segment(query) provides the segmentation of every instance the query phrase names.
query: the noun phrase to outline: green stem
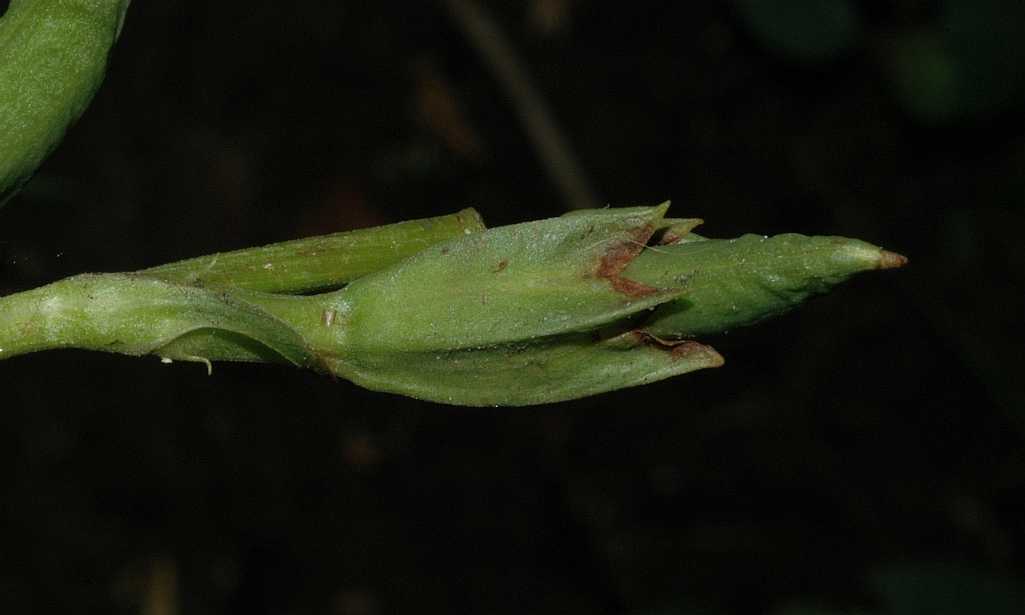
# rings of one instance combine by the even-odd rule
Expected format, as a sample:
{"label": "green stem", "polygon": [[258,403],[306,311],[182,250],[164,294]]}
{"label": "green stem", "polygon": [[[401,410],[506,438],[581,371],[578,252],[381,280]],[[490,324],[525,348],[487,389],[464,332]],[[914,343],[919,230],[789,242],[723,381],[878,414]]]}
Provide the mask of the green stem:
{"label": "green stem", "polygon": [[0,298],[0,360],[37,351],[62,348],[77,348],[138,356],[152,354],[171,359],[204,361],[218,360],[286,362],[305,367],[313,367],[315,362],[304,337],[283,321],[282,317],[298,323],[315,323],[322,313],[321,303],[311,297],[295,297],[247,291],[228,292],[170,283],[133,274],[86,274],[69,278],[46,286]]}
{"label": "green stem", "polygon": [[[323,330],[317,324],[327,317],[321,301],[272,293],[295,293],[338,286],[374,271],[382,269],[433,244],[481,231],[485,228],[475,209],[466,209],[453,214],[195,258],[130,274],[82,275],[0,299],[0,359],[54,348],[79,348],[135,355],[153,354],[176,359],[287,362],[310,366],[314,360],[308,355],[310,341],[320,348],[324,340],[314,339]],[[307,323],[302,337],[281,321]]]}
{"label": "green stem", "polygon": [[157,333],[151,329],[151,322],[142,322],[141,313],[152,314],[159,309],[156,304],[166,303],[158,293],[151,293],[153,283],[141,287],[138,281],[112,275],[80,275],[38,288],[4,297],[0,301],[0,359],[38,351],[61,348],[83,348],[143,355],[148,345],[140,342]]}
{"label": "green stem", "polygon": [[472,207],[453,214],[273,244],[266,246],[198,257],[142,270],[140,274],[164,281],[198,286],[254,290],[278,293],[299,293],[338,287],[353,280],[391,265],[436,243],[484,230],[484,225],[478,213]]}

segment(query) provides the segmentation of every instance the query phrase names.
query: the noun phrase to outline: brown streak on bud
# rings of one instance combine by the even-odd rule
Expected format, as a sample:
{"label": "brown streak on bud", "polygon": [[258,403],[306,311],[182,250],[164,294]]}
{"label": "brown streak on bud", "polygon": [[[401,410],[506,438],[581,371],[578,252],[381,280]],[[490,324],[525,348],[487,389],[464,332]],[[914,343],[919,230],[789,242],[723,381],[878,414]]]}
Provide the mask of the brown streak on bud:
{"label": "brown streak on bud", "polygon": [[709,367],[718,367],[724,365],[724,360],[722,356],[711,347],[694,341],[684,341],[673,345],[671,352],[673,359],[677,360],[685,358],[695,354],[701,354],[706,355],[709,360]]}
{"label": "brown streak on bud", "polygon": [[707,361],[706,367],[721,367],[725,362],[723,358],[713,347],[691,340],[668,340],[657,337],[643,330],[633,330],[628,333],[633,337],[635,345],[643,344],[669,353],[673,361],[702,355]]}
{"label": "brown streak on bud", "polygon": [[650,237],[654,229],[650,224],[636,230],[632,239],[616,244],[603,254],[596,272],[596,276],[608,280],[615,291],[636,298],[647,296],[656,292],[656,288],[641,283],[636,281],[621,277],[621,273],[645,246],[646,242]]}

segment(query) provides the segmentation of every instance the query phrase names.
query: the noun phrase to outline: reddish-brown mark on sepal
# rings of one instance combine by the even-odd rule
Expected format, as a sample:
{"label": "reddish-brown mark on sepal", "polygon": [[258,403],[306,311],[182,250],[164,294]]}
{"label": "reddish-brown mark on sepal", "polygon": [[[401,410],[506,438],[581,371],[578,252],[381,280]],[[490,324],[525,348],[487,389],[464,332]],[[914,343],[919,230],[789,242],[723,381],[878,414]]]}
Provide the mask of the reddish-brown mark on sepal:
{"label": "reddish-brown mark on sepal", "polygon": [[721,367],[725,362],[722,356],[712,347],[692,340],[668,340],[657,337],[643,330],[633,330],[625,334],[633,337],[632,345],[645,345],[669,353],[673,361],[698,357],[705,358],[705,367]]}
{"label": "reddish-brown mark on sepal", "polygon": [[608,280],[614,290],[630,297],[639,298],[655,293],[658,289],[621,276],[622,272],[644,247],[653,232],[654,227],[649,224],[634,231],[632,239],[615,244],[602,255],[595,276]]}
{"label": "reddish-brown mark on sepal", "polygon": [[715,349],[710,346],[694,341],[687,340],[673,345],[670,352],[673,359],[678,360],[691,357],[695,355],[702,355],[708,360],[708,367],[721,367],[725,362],[723,358]]}

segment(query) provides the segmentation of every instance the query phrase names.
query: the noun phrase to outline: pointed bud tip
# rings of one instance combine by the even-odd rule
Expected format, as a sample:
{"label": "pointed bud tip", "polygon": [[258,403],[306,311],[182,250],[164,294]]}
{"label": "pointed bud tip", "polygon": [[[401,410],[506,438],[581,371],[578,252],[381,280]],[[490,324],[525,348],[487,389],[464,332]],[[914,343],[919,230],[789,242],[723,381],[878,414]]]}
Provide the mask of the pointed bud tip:
{"label": "pointed bud tip", "polygon": [[834,263],[843,268],[849,269],[848,274],[860,271],[894,269],[904,267],[908,262],[908,258],[901,254],[889,251],[861,240],[842,238],[837,238],[836,246],[837,250],[834,256]]}
{"label": "pointed bud tip", "polygon": [[908,258],[901,254],[885,250],[881,250],[879,255],[877,269],[894,269],[903,267],[908,264]]}

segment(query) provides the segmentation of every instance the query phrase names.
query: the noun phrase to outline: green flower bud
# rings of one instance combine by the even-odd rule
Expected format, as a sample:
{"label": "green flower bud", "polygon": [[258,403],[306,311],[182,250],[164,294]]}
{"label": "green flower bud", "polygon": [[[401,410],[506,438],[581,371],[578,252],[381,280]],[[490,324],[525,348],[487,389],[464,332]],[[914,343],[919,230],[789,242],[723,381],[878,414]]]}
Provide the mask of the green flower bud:
{"label": "green flower bud", "polygon": [[[391,268],[355,282],[339,294],[329,309],[340,316],[336,352],[326,360],[332,371],[364,386],[443,402],[470,405],[520,405],[553,402],[641,384],[698,369],[719,366],[724,361],[712,348],[687,339],[719,332],[778,314],[864,270],[900,266],[905,259],[863,242],[844,238],[787,235],[771,238],[750,235],[733,240],[708,240],[688,233],[700,220],[663,219],[668,203],[658,207],[585,211],[559,218],[499,228],[431,248]],[[661,245],[647,245],[655,236]]]}
{"label": "green flower bud", "polygon": [[277,361],[328,372],[373,389],[459,405],[526,405],[560,401],[641,384],[724,363],[718,352],[690,338],[748,324],[779,313],[861,271],[903,265],[903,257],[853,239],[792,235],[716,240],[700,238],[689,231],[701,221],[663,219],[668,203],[657,207],[594,210],[470,234],[431,247],[334,292],[309,296],[274,294],[238,288],[205,289],[139,274],[81,276],[0,300],[0,358],[46,348],[74,346],[132,354],[156,354],[167,360]]}
{"label": "green flower bud", "polygon": [[658,207],[597,210],[554,219],[502,227],[433,247],[395,266],[359,280],[339,293],[331,307],[340,315],[336,351],[327,361],[336,373],[367,387],[443,402],[466,405],[524,405],[558,401],[641,384],[723,363],[713,349],[694,343],[667,345],[632,327],[631,322],[657,306],[685,295],[685,286],[675,283],[652,288],[621,275],[660,225],[668,203]]}
{"label": "green flower bud", "polygon": [[732,240],[707,239],[691,234],[683,241],[646,250],[625,270],[624,275],[653,286],[686,283],[687,295],[659,307],[644,329],[654,336],[677,339],[713,334],[748,325],[786,312],[813,296],[825,293],[858,272],[901,267],[908,262],[906,258],[859,240],[838,237],[785,234],[772,237],[748,234]]}

